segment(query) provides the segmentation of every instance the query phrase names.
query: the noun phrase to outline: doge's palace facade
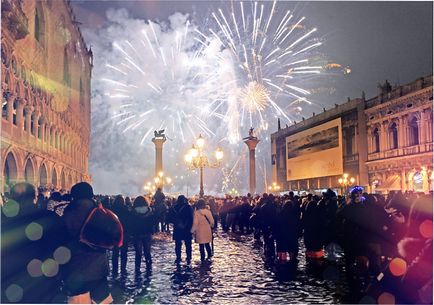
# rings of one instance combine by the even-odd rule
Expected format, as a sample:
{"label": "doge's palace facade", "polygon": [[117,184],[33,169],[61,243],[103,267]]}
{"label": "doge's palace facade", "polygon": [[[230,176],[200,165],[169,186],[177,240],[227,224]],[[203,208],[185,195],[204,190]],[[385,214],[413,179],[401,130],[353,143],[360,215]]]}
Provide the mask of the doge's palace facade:
{"label": "doge's palace facade", "polygon": [[1,23],[1,75],[2,97],[1,142],[1,191],[7,192],[11,185],[19,181],[27,181],[37,186],[59,189],[69,189],[76,181],[90,181],[88,170],[90,127],[90,84],[93,61],[91,50],[87,48],[70,6],[66,1],[2,0],[1,7],[2,18]]}

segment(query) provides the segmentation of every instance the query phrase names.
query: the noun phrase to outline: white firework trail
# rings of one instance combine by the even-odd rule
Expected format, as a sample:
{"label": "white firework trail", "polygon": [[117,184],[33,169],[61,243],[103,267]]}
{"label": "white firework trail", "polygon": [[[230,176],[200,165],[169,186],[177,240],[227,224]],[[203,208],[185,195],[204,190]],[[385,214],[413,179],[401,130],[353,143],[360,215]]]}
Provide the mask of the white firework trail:
{"label": "white firework trail", "polygon": [[[276,2],[240,2],[239,8],[233,5],[225,11],[221,8],[211,14],[215,23],[215,28],[209,30],[209,35],[201,32],[201,36],[206,39],[204,43],[210,44],[214,39],[218,39],[224,47],[231,51],[236,82],[229,94],[234,96],[226,101],[236,105],[227,107],[233,110],[229,112],[229,121],[239,127],[247,125],[261,127],[268,126],[267,122],[276,116],[283,116],[289,123],[294,118],[291,113],[284,111],[295,99],[302,102],[310,102],[303,96],[311,94],[308,90],[297,85],[302,81],[320,73],[323,67],[318,65],[312,65],[312,51],[321,45],[320,41],[312,36],[317,32],[317,28],[308,29],[304,22],[306,17],[294,18],[295,12],[286,9],[283,18],[279,18],[277,13],[280,5]],[[233,133],[227,137],[239,141],[235,135],[240,132],[232,127],[229,131]],[[250,9],[245,10],[248,5]],[[243,114],[248,111],[248,115]]]}

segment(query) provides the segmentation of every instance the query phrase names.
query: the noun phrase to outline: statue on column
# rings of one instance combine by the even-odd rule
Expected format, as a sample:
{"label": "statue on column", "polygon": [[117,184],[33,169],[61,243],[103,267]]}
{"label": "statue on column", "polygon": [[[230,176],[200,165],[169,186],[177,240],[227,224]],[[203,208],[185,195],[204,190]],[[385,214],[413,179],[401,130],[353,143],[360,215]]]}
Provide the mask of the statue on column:
{"label": "statue on column", "polygon": [[254,134],[254,127],[251,127],[249,130],[249,135],[250,136],[243,138],[243,140],[250,139],[257,139],[257,138]]}
{"label": "statue on column", "polygon": [[164,134],[165,130],[164,129],[162,130],[158,130],[160,131],[155,130],[154,133],[154,138],[164,138],[162,139],[166,140],[166,135]]}

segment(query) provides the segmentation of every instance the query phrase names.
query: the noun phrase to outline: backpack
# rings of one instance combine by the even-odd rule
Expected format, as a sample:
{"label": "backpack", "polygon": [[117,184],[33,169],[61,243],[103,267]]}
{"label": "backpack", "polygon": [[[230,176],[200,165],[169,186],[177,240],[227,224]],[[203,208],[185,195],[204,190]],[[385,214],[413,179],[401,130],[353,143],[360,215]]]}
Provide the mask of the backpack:
{"label": "backpack", "polygon": [[123,244],[123,237],[124,237],[122,224],[117,216],[111,211],[103,207],[100,202],[97,207],[92,210],[87,217],[80,231],[79,241],[93,248],[113,249],[115,247],[121,247]]}

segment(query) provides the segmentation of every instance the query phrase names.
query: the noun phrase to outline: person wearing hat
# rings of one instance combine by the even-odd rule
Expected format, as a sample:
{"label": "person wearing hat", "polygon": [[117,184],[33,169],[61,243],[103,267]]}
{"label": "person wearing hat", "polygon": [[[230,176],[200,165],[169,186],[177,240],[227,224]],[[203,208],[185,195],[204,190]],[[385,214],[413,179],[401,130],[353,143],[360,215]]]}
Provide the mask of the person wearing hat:
{"label": "person wearing hat", "polygon": [[65,209],[63,217],[71,240],[68,246],[71,256],[69,261],[65,266],[64,279],[66,291],[68,295],[68,303],[80,303],[89,304],[93,302],[98,303],[110,303],[113,301],[108,284],[107,277],[109,273],[109,265],[106,250],[101,248],[93,248],[80,241],[80,231],[90,213],[97,205],[93,198],[94,196],[92,186],[86,182],[81,182],[74,185],[71,189],[72,202]]}

